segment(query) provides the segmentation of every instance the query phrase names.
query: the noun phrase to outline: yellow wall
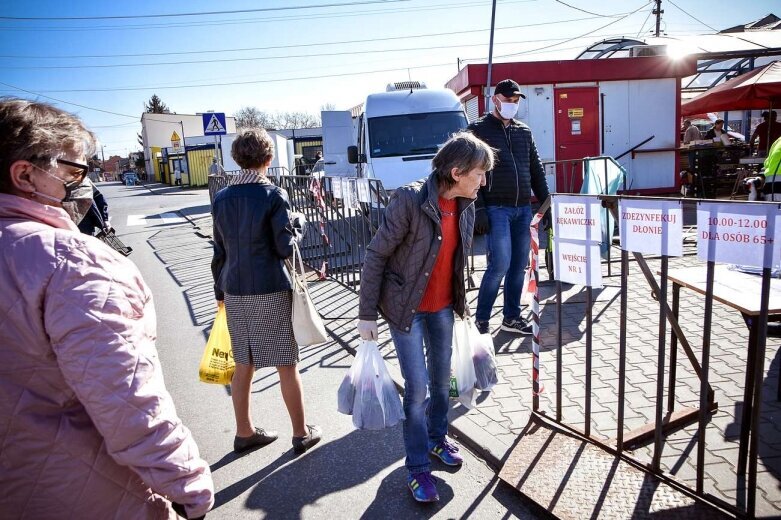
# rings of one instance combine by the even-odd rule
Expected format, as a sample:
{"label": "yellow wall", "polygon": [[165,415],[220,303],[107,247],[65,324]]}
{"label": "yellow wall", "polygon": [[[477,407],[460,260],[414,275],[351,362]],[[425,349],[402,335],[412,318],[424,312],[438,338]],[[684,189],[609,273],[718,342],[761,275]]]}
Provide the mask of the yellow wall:
{"label": "yellow wall", "polygon": [[187,152],[187,157],[190,173],[190,177],[189,181],[191,186],[208,186],[208,172],[214,156],[214,149],[203,149],[201,150],[192,150]]}
{"label": "yellow wall", "polygon": [[157,154],[161,152],[162,149],[159,147],[151,147],[151,161],[153,170],[152,175],[153,180],[160,183],[162,178],[158,163]]}

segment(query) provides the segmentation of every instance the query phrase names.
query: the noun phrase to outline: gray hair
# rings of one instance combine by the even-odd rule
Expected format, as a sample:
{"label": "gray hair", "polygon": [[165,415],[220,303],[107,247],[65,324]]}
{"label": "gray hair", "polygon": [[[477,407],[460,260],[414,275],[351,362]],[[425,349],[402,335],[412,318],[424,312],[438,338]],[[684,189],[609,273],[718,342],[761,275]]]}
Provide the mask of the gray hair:
{"label": "gray hair", "polygon": [[274,145],[273,141],[267,132],[261,128],[251,128],[244,130],[237,136],[232,145],[231,150],[231,155],[237,164],[244,169],[258,168],[264,166],[270,159],[274,157]]}
{"label": "gray hair", "polygon": [[494,165],[495,150],[471,133],[463,131],[455,134],[442,146],[432,161],[432,169],[439,186],[452,187],[456,183],[451,174],[452,169],[456,168],[459,176],[464,175],[477,168],[487,171],[492,169]]}
{"label": "gray hair", "polygon": [[44,169],[49,167],[55,159],[69,154],[90,156],[94,154],[96,138],[86,127],[78,117],[46,103],[11,97],[0,97],[0,133],[3,137],[0,141],[0,192],[7,193],[11,191],[10,166],[18,160],[28,161]]}

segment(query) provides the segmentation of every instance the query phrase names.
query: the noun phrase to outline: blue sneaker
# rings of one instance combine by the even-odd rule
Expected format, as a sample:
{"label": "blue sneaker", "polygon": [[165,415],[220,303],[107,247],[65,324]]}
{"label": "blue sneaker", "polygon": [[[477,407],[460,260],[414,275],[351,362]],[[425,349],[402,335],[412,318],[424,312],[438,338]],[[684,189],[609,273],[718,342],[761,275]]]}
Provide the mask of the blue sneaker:
{"label": "blue sneaker", "polygon": [[439,500],[439,496],[436,487],[436,480],[431,473],[427,471],[418,473],[410,474],[408,478],[408,486],[415,500],[419,502],[435,502]]}
{"label": "blue sneaker", "polygon": [[463,458],[460,454],[457,446],[445,438],[430,449],[430,454],[431,454],[437,457],[445,464],[449,466],[460,466],[463,462]]}

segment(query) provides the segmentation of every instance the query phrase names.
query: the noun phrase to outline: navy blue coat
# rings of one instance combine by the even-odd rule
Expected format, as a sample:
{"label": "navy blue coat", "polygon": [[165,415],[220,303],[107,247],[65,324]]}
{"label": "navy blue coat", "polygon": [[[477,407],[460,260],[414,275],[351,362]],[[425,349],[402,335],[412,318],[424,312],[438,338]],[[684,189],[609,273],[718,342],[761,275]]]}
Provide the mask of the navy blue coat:
{"label": "navy blue coat", "polygon": [[214,279],[214,292],[217,300],[223,300],[225,292],[232,295],[252,295],[265,294],[292,289],[292,281],[284,263],[285,259],[292,255],[294,243],[301,238],[301,230],[294,229],[290,219],[290,206],[287,194],[279,188],[271,184],[252,183],[229,186],[216,194],[213,204],[214,239],[214,253],[211,266]]}

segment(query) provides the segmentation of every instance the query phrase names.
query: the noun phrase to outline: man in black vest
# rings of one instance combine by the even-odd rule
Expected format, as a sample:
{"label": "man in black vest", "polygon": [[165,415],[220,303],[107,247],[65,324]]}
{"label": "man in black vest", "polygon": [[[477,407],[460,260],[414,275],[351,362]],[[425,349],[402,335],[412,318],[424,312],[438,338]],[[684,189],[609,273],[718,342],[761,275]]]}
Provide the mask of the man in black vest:
{"label": "man in black vest", "polygon": [[502,279],[505,278],[502,330],[520,334],[532,334],[531,326],[522,319],[520,302],[525,271],[529,257],[531,209],[530,200],[533,193],[541,203],[550,195],[542,164],[529,127],[515,118],[521,97],[525,99],[517,82],[507,78],[496,85],[492,99],[494,110],[471,124],[467,129],[496,150],[496,162],[492,171],[488,172],[486,185],[481,188],[476,203],[475,231],[480,234],[487,233],[488,264],[480,286],[475,320],[482,334],[489,332],[489,319]]}

